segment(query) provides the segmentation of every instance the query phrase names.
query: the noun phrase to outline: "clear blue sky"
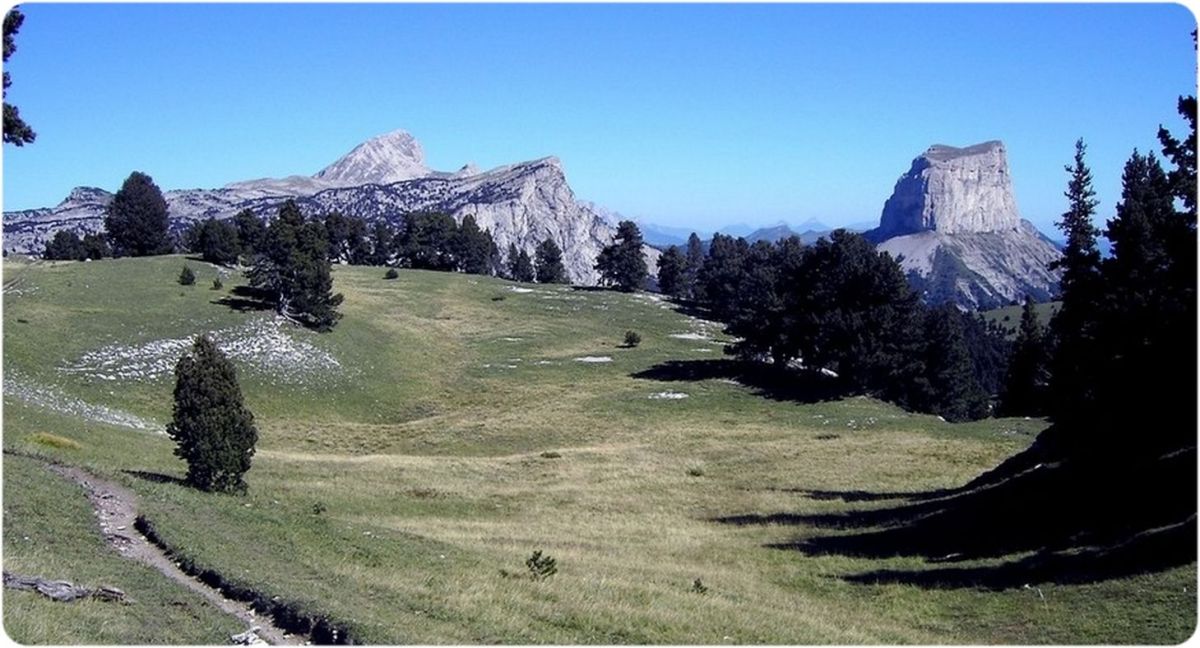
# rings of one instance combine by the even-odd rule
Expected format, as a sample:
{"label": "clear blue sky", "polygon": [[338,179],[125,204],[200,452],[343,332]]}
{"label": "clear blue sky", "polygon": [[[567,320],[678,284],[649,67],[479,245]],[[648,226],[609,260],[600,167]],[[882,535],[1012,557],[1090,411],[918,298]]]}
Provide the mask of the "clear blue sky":
{"label": "clear blue sky", "polygon": [[1024,215],[1046,230],[1063,210],[1064,171],[1077,136],[1086,138],[1104,215],[1118,199],[1120,167],[1133,149],[1156,150],[1159,123],[1182,133],[1175,98],[1195,92],[1194,17],[1180,5],[29,5],[9,68],[15,81],[8,98],[39,133],[35,145],[3,148],[5,210],[56,205],[74,185],[115,189],[131,170],[148,171],[164,189],[219,186],[240,179],[314,173],[367,137],[403,127],[422,141],[433,168],[454,170],[469,160],[486,167],[551,155],[560,156],[577,196],[652,222],[709,230],[726,223],[819,220],[836,225],[876,219],[899,174],[931,143],[963,146],[995,138],[1006,141],[1019,205]]}

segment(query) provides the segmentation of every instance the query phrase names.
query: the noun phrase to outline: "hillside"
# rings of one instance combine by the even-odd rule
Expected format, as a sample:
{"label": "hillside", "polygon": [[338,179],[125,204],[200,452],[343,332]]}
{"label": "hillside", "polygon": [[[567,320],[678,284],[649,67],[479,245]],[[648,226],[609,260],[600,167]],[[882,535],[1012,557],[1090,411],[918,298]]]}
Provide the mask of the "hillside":
{"label": "hillside", "polygon": [[[932,570],[938,561],[909,556],[874,559],[798,553],[788,545],[823,533],[821,515],[894,506],[912,494],[960,485],[1029,445],[1043,421],[1004,419],[954,425],[865,398],[819,403],[794,385],[768,384],[721,358],[722,335],[714,325],[682,314],[655,296],[514,283],[480,276],[405,270],[388,282],[382,268],[335,266],[335,289],[345,294],[344,318],[333,332],[322,335],[277,322],[266,312],[237,309],[238,275],[177,256],[78,263],[4,261],[4,569],[118,586],[135,596],[137,605],[50,603],[29,592],[5,592],[5,628],[18,643],[225,643],[238,624],[180,587],[128,566],[102,542],[82,492],[45,469],[44,459],[84,468],[134,491],[159,534],[194,562],[269,597],[277,597],[345,624],[356,640],[374,643],[651,643],[696,644],[1170,643],[1183,641],[1195,629],[1195,565],[1134,577],[1000,590],[903,584],[854,584],[852,577],[881,568]],[[171,416],[172,364],[193,335],[208,331],[233,359],[261,435],[246,497],[207,495],[178,484],[185,469],[159,431]],[[558,574],[542,582],[523,578],[525,558],[538,549],[558,559]],[[195,287],[174,282],[185,262],[197,272]],[[619,347],[628,328],[643,337],[636,348]],[[955,563],[982,568],[1021,556]],[[226,274],[222,291],[208,288],[218,272]]]}

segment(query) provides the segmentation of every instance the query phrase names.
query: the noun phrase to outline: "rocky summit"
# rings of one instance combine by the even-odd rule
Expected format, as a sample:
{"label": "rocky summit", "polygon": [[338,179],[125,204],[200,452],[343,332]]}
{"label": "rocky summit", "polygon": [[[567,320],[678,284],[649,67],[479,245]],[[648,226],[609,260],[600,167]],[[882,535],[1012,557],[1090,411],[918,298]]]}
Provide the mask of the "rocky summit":
{"label": "rocky summit", "polygon": [[1058,249],[1028,221],[1021,219],[1014,196],[1005,148],[1001,141],[991,141],[963,148],[935,144],[915,159],[908,172],[901,176],[883,208],[879,227],[866,233],[880,248],[898,258],[913,284],[930,303],[951,301],[967,308],[990,308],[1023,299],[1027,294],[1039,300],[1051,299],[1058,291],[1059,274],[1047,268],[1059,255]]}
{"label": "rocky summit", "polygon": [[[452,215],[459,223],[467,215],[473,215],[480,227],[489,230],[503,255],[511,244],[533,255],[537,244],[552,237],[563,251],[563,262],[572,283],[594,285],[599,278],[592,266],[601,249],[612,241],[616,231],[591,204],[576,199],[558,158],[549,157],[483,171],[468,163],[456,172],[432,171],[425,163],[423,147],[410,133],[396,131],[365,141],[315,175],[259,179],[232,183],[220,188],[164,191],[173,232],[182,230],[195,220],[228,218],[247,208],[261,217],[272,216],[286,199],[294,199],[306,214],[317,215],[335,211],[373,221],[383,219],[398,226],[406,213],[437,211]],[[90,187],[78,187],[56,207],[3,213],[4,250],[15,253],[40,253],[56,231],[67,229],[83,234],[100,231],[112,192]],[[648,246],[644,248],[649,268],[654,269],[659,252]]]}

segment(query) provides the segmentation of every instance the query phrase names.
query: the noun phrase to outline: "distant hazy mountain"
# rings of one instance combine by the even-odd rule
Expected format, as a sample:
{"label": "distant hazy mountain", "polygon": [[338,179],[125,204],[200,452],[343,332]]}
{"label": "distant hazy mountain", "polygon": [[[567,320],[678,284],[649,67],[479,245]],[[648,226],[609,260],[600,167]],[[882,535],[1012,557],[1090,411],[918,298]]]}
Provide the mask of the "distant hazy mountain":
{"label": "distant hazy mountain", "polygon": [[[309,216],[335,211],[373,221],[382,219],[398,225],[407,213],[436,210],[453,216],[457,222],[471,214],[481,228],[489,230],[503,254],[511,244],[533,255],[537,244],[552,237],[563,251],[563,261],[572,282],[594,285],[598,278],[593,266],[599,251],[613,240],[615,229],[596,206],[576,200],[558,158],[550,157],[500,167],[482,172],[469,163],[456,172],[435,172],[426,166],[422,147],[410,134],[398,130],[364,142],[315,175],[245,181],[210,190],[178,190],[165,192],[172,231],[180,231],[194,221],[213,217],[223,220],[247,208],[260,217],[272,216],[286,199],[294,199]],[[82,234],[102,230],[104,212],[113,195],[99,188],[78,187],[56,207],[3,213],[4,249],[10,252],[39,254],[55,232],[66,229]],[[659,253],[648,247],[644,250],[653,269]]]}

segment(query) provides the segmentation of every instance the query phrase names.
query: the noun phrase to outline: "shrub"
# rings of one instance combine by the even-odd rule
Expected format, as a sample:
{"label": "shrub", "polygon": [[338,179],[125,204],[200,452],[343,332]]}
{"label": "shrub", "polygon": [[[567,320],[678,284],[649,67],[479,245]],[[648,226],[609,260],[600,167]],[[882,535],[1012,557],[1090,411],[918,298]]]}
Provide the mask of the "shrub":
{"label": "shrub", "polygon": [[172,421],[167,428],[167,435],[178,444],[174,453],[188,463],[186,482],[202,490],[225,492],[244,492],[246,485],[242,476],[249,470],[257,439],[253,415],[244,405],[234,366],[207,336],[199,336],[190,351],[179,360],[175,369],[174,408]]}
{"label": "shrub", "polygon": [[560,458],[562,457],[561,453],[554,451],[545,451],[540,454],[541,458],[554,459]]}
{"label": "shrub", "polygon": [[179,276],[178,281],[181,285],[189,286],[194,284],[196,278],[194,273],[188,266],[184,266]]}
{"label": "shrub", "polygon": [[701,579],[697,578],[693,581],[691,589],[692,592],[703,595],[708,592],[709,588],[702,583]]}
{"label": "shrub", "polygon": [[703,469],[699,467],[694,466],[687,469],[687,474],[692,477],[700,477],[704,475]]}
{"label": "shrub", "polygon": [[641,341],[641,335],[634,331],[630,330],[625,332],[624,339],[624,345],[630,348],[638,346]]}
{"label": "shrub", "polygon": [[325,503],[318,501],[312,505],[311,510],[313,515],[318,516],[322,515],[323,513],[327,511],[327,507]]}
{"label": "shrub", "polygon": [[390,280],[399,278],[399,274],[395,268],[389,268],[385,274],[383,278]]}
{"label": "shrub", "polygon": [[538,550],[532,553],[530,557],[526,560],[526,565],[529,571],[531,579],[536,580],[543,580],[552,576],[557,572],[556,560],[548,555],[543,556],[542,551]]}
{"label": "shrub", "polygon": [[223,283],[218,275],[218,277],[213,278],[212,287],[213,290],[221,290],[223,287]]}

